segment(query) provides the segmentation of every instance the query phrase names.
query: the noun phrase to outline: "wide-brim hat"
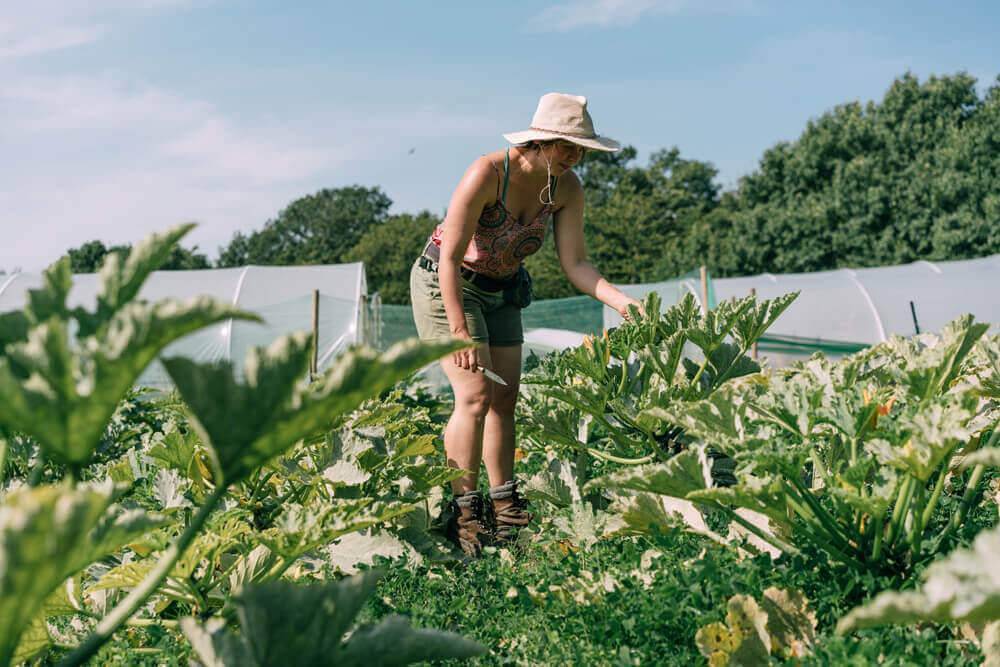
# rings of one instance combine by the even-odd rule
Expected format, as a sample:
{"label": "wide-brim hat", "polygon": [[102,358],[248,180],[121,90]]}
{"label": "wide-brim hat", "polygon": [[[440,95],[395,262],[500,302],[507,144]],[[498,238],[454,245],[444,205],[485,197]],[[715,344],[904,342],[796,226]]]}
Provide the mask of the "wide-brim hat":
{"label": "wide-brim hat", "polygon": [[512,144],[523,144],[528,142],[561,139],[577,144],[589,149],[611,152],[620,150],[621,146],[617,141],[599,135],[595,132],[592,119],[587,109],[587,97],[558,93],[548,93],[541,97],[529,128],[523,131],[504,134],[504,138]]}

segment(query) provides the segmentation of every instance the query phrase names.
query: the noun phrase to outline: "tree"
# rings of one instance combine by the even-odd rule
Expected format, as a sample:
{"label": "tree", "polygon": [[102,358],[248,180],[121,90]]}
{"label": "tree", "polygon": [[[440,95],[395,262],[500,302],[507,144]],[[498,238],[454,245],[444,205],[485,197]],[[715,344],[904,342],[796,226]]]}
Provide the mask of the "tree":
{"label": "tree", "polygon": [[267,222],[263,229],[245,235],[237,231],[228,247],[220,248],[219,266],[235,266],[247,264],[280,265],[325,264],[341,263],[369,228],[385,222],[392,202],[378,187],[349,186],[335,189],[324,189],[296,200],[280,212],[276,218]]}
{"label": "tree", "polygon": [[415,216],[406,214],[392,216],[383,223],[369,228],[356,245],[346,256],[344,260],[364,262],[370,291],[379,293],[383,302],[390,304],[410,304],[409,276],[411,266],[425,245],[432,231],[442,220],[426,210]]}
{"label": "tree", "polygon": [[185,270],[210,269],[211,265],[207,258],[204,254],[197,252],[199,247],[195,246],[189,250],[178,245],[173,247],[172,251],[168,258],[160,268],[162,270]]}
{"label": "tree", "polygon": [[[77,248],[71,248],[68,252],[72,273],[93,273],[99,271],[108,253],[117,253],[125,257],[131,249],[131,245],[119,245],[108,248],[99,239],[86,242]],[[197,245],[189,250],[178,246],[174,246],[168,259],[159,269],[164,270],[207,269],[211,266],[206,256],[197,252]]]}
{"label": "tree", "polygon": [[1000,166],[1000,80],[980,100],[973,77],[962,73],[953,76],[931,77],[923,83],[909,73],[894,81],[880,103],[840,105],[810,123],[795,143],[781,143],[766,151],[757,170],[743,179],[735,196],[727,246],[733,254],[723,258],[724,273],[811,271],[849,266],[876,266],[925,259],[938,260],[967,258],[1000,252],[1000,198],[997,194]]}

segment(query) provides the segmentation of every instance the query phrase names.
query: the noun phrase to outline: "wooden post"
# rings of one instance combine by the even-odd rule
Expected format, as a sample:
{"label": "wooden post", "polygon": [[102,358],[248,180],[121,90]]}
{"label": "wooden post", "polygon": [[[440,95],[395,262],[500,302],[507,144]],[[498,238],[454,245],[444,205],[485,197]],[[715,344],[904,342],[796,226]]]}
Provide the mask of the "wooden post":
{"label": "wooden post", "polygon": [[701,294],[702,308],[703,315],[707,315],[709,309],[708,298],[708,282],[707,267],[703,264],[700,268]]}
{"label": "wooden post", "polygon": [[[757,360],[758,358],[758,345],[755,339],[751,347],[751,355],[752,359]],[[756,299],[756,289],[752,287],[750,289],[750,295]]]}
{"label": "wooden post", "polygon": [[310,377],[311,379],[318,374],[318,339],[319,317],[319,290],[314,288],[312,303],[312,351],[310,359]]}

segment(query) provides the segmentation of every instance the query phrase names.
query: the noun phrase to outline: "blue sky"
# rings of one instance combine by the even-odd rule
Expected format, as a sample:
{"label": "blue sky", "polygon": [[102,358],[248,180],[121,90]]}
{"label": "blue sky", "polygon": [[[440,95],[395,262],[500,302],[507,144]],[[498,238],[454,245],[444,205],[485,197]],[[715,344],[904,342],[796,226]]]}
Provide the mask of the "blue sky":
{"label": "blue sky", "polygon": [[725,187],[755,168],[762,151],[778,141],[795,139],[809,120],[842,101],[879,99],[893,79],[907,70],[921,77],[967,70],[985,87],[999,75],[1000,2],[773,2],[764,0],[566,0],[554,2],[287,2],[239,0],[37,0],[0,6],[0,209],[0,268],[38,270],[72,246],[97,237],[109,244],[133,241],[176,222],[192,220],[201,223],[189,239],[212,257],[236,230],[256,230],[294,198],[327,187],[359,184],[382,187],[400,211],[443,211],[455,183],[474,156],[503,146],[502,133],[526,128],[540,94],[552,90],[587,95],[598,131],[639,149],[641,163],[652,150],[677,145],[684,156],[713,162]]}

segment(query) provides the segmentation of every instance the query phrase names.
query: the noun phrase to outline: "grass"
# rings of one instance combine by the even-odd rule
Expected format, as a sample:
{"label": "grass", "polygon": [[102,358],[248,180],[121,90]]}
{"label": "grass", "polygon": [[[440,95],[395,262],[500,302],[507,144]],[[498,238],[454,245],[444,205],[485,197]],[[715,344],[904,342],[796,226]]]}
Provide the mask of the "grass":
{"label": "grass", "polygon": [[[805,664],[971,665],[982,661],[977,649],[945,629],[893,628],[866,631],[849,638],[833,637],[831,631],[838,617],[866,596],[867,581],[844,585],[849,576],[827,564],[807,565],[805,560],[784,560],[774,565],[767,557],[739,559],[734,551],[717,547],[693,536],[677,533],[647,541],[621,537],[600,543],[588,552],[564,551],[556,545],[531,546],[516,560],[497,553],[459,567],[391,567],[365,612],[369,621],[393,612],[409,615],[415,625],[451,630],[477,639],[491,650],[478,664],[501,665],[684,665],[705,664],[693,641],[699,626],[724,619],[726,600],[735,593],[759,596],[769,586],[798,588],[805,591],[819,620],[820,636],[815,654]],[[559,593],[586,571],[613,576],[621,584],[617,589],[577,600]],[[663,553],[646,573],[653,576],[647,588],[639,579],[643,555],[651,548]]]}

